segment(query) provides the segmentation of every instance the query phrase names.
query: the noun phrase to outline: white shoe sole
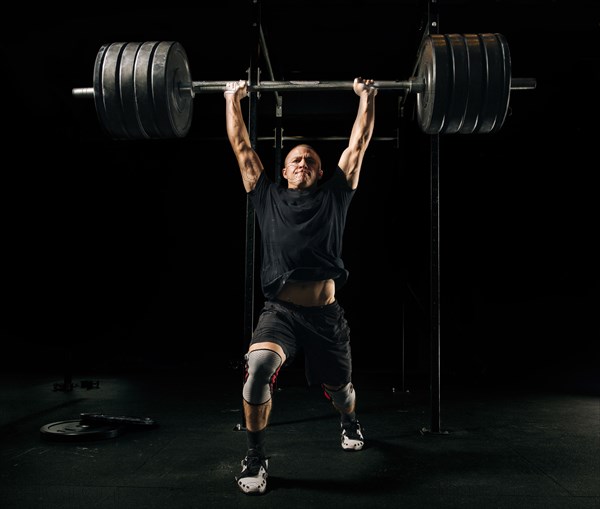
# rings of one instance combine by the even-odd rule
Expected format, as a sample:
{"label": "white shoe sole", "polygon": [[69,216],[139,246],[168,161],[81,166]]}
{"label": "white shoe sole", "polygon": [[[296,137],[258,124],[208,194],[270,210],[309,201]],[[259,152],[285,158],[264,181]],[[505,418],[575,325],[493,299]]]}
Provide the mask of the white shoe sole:
{"label": "white shoe sole", "polygon": [[[266,491],[268,474],[265,469],[261,467],[257,476],[249,477],[242,477],[236,479],[238,485],[241,491],[246,494],[262,494]],[[242,464],[243,467],[243,461]]]}
{"label": "white shoe sole", "polygon": [[344,437],[344,438],[341,445],[344,450],[356,451],[362,449],[364,445],[364,441],[351,439]]}

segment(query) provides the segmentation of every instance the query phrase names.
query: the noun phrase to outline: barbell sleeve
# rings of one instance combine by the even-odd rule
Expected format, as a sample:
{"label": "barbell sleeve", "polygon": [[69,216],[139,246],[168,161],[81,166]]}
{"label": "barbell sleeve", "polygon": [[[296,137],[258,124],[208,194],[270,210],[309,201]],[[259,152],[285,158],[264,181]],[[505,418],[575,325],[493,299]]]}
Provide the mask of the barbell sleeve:
{"label": "barbell sleeve", "polygon": [[510,86],[511,90],[532,90],[536,88],[537,82],[535,78],[511,78],[511,82]]}
{"label": "barbell sleeve", "polygon": [[94,98],[94,91],[93,87],[85,87],[81,88],[73,88],[72,91],[72,95],[76,98]]}

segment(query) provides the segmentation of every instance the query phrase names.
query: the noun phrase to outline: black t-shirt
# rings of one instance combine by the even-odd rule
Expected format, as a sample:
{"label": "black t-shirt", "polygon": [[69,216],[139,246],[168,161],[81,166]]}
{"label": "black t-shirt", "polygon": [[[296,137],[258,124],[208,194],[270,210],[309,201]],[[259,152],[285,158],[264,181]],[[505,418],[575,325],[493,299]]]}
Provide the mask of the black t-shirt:
{"label": "black t-shirt", "polygon": [[256,186],[249,194],[256,213],[261,235],[261,281],[263,293],[267,299],[274,298],[288,280],[316,280],[334,279],[338,289],[347,282],[348,273],[341,258],[343,234],[348,208],[355,191],[350,188],[342,170],[338,166],[330,179],[318,186],[307,190],[288,189],[273,182],[263,170]]}

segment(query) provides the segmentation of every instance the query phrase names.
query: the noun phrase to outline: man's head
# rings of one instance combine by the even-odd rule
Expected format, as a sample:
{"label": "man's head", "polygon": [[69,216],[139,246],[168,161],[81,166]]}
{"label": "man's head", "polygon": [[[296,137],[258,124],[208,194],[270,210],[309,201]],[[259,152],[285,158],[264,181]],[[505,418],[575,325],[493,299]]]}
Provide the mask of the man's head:
{"label": "man's head", "polygon": [[287,185],[289,189],[306,189],[315,186],[322,177],[323,173],[320,157],[312,147],[305,144],[301,144],[291,149],[285,159],[285,165],[282,171],[282,175],[287,181]]}

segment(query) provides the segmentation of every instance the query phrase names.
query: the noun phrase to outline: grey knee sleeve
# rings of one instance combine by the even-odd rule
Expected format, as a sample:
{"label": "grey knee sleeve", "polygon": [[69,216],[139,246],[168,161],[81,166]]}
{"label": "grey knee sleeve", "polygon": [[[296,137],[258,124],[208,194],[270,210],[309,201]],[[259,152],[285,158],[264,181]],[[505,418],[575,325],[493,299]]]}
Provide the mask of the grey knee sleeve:
{"label": "grey knee sleeve", "polygon": [[267,402],[271,399],[274,384],[282,363],[281,356],[272,350],[264,349],[250,351],[245,357],[246,363],[244,384],[243,387],[243,398],[248,404],[259,405]]}
{"label": "grey knee sleeve", "polygon": [[355,392],[352,383],[349,383],[335,391],[328,389],[323,386],[326,395],[332,402],[337,408],[344,409],[348,409],[353,407],[355,402]]}

